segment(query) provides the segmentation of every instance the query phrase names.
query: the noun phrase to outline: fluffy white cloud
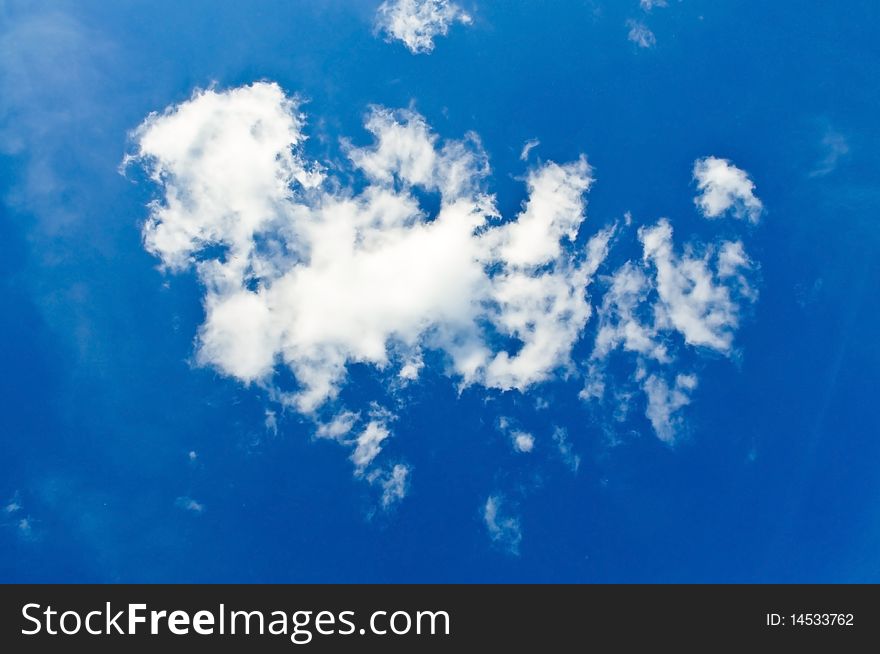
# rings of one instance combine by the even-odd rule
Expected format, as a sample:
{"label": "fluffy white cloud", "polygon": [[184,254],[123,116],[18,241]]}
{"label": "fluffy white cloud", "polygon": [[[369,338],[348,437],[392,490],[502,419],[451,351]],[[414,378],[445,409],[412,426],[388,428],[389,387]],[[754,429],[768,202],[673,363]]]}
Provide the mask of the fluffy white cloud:
{"label": "fluffy white cloud", "polygon": [[643,48],[648,48],[653,47],[656,43],[656,38],[654,34],[646,24],[637,20],[629,19],[626,24],[629,29],[628,36],[628,40]]}
{"label": "fluffy white cloud", "polygon": [[514,421],[505,416],[501,416],[498,420],[497,426],[499,430],[509,439],[514,450],[521,453],[527,453],[533,451],[535,439],[533,435],[515,426]]}
{"label": "fluffy white cloud", "polygon": [[534,447],[534,436],[528,432],[520,431],[516,431],[511,434],[511,438],[514,449],[518,452],[525,453],[531,452]]}
{"label": "fluffy white cloud", "polygon": [[[572,245],[585,216],[584,196],[592,180],[585,158],[563,165],[550,162],[528,174],[529,198],[517,219],[498,224],[493,198],[478,189],[489,168],[476,136],[440,145],[418,114],[374,109],[366,121],[377,142],[369,147],[347,149],[351,161],[371,182],[357,195],[322,182],[318,164],[305,164],[295,147],[303,141],[296,105],[274,84],[261,83],[224,92],[203,91],[181,106],[150,116],[137,131],[138,157],[165,191],[163,201],[153,203],[145,229],[145,245],[171,269],[194,265],[206,287],[206,320],[199,333],[198,361],[246,382],[268,382],[278,363],[288,364],[302,388],[286,398],[302,412],[312,412],[337,394],[349,362],[366,362],[384,369],[399,346],[413,353],[423,346],[445,351],[462,383],[523,389],[568,364],[569,353],[591,312],[585,290],[607,251],[609,231],[599,232],[580,253]],[[413,187],[440,193],[441,207],[437,216],[425,216],[411,191]],[[522,344],[515,353],[492,350],[486,324]],[[401,372],[411,378],[418,367],[418,355]]]}
{"label": "fluffy white cloud", "polygon": [[399,373],[399,377],[404,380],[411,381],[418,379],[420,373],[424,366],[424,362],[420,354],[417,354],[405,362],[401,368]]}
{"label": "fluffy white cloud", "polygon": [[[326,422],[317,417],[345,384],[349,364],[358,363],[397,370],[400,379],[415,380],[424,365],[421,354],[425,348],[444,353],[450,375],[461,384],[524,390],[572,366],[570,354],[592,312],[586,290],[607,252],[612,229],[600,230],[583,247],[576,244],[593,175],[585,157],[566,164],[549,162],[531,170],[526,179],[528,196],[519,215],[503,221],[483,187],[489,161],[475,134],[443,143],[416,112],[371,108],[365,123],[375,142],[367,146],[344,145],[351,165],[367,182],[357,193],[327,176],[319,163],[306,161],[302,153],[304,120],[295,102],[273,83],[259,83],[226,91],[200,90],[188,101],[148,117],[133,135],[138,150],[128,160],[141,162],[164,195],[152,204],[144,229],[144,245],[171,271],[194,267],[205,287],[205,320],[198,333],[196,361],[242,381],[262,385],[276,400],[316,419],[316,435],[349,444],[359,475],[371,466],[389,432],[385,420],[370,420],[353,440],[350,436],[361,416],[343,410]],[[415,191],[439,194],[440,209],[429,216],[420,207]],[[297,382],[293,389],[275,387],[278,367],[286,365]]]}
{"label": "fluffy white cloud", "polygon": [[377,11],[376,27],[383,32],[388,40],[400,40],[413,54],[430,53],[434,48],[434,39],[439,36],[445,36],[453,23],[471,24],[473,18],[459,6],[449,0],[385,0]]}
{"label": "fluffy white cloud", "polygon": [[728,213],[739,219],[747,219],[754,223],[758,221],[763,210],[762,202],[755,195],[755,185],[744,171],[725,159],[710,156],[696,161],[693,170],[694,179],[697,184],[698,194],[693,200],[705,217],[716,218]]}
{"label": "fluffy white cloud", "polygon": [[[286,97],[277,85],[261,83],[220,92],[209,90],[197,92],[191,100],[150,115],[134,133],[138,148],[138,157],[148,163],[151,176],[165,191],[163,201],[154,203],[144,230],[144,239],[147,249],[160,257],[167,267],[178,271],[193,263],[193,254],[205,247],[215,245],[228,248],[227,265],[240,275],[256,245],[254,236],[270,228],[282,218],[282,207],[292,196],[291,185],[314,186],[322,179],[319,173],[308,171],[293,150],[302,140],[302,117],[298,114],[296,101]],[[255,366],[253,362],[242,362],[246,368]]]}
{"label": "fluffy white cloud", "polygon": [[519,520],[515,516],[506,515],[503,511],[504,498],[499,495],[492,495],[487,500],[483,509],[483,519],[490,537],[496,544],[514,554],[518,554],[522,538],[522,534]]}

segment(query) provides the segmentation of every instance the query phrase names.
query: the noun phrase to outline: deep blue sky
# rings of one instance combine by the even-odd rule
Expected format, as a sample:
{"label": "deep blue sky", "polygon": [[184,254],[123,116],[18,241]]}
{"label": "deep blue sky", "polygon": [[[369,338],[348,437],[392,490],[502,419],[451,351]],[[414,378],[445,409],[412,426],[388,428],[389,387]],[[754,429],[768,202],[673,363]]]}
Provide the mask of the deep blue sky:
{"label": "deep blue sky", "polygon": [[[842,3],[684,0],[645,15],[636,0],[544,2],[468,1],[474,25],[453,27],[431,55],[414,55],[373,35],[374,2],[0,2],[0,503],[21,508],[0,513],[0,581],[131,582],[551,581],[555,582],[880,581],[880,421],[877,416],[880,179],[880,10],[873,0]],[[672,448],[656,440],[639,409],[610,445],[607,420],[577,400],[578,383],[555,383],[538,393],[551,408],[532,411],[534,398],[508,394],[487,406],[479,392],[458,394],[447,378],[429,372],[411,394],[387,449],[413,466],[411,492],[395,510],[382,514],[337,444],[312,441],[305,421],[286,414],[275,437],[265,427],[266,396],[192,363],[194,335],[203,318],[198,283],[192,274],[165,276],[142,246],[140,228],[157,190],[136,175],[120,176],[118,166],[131,145],[128,133],[151,111],[188,99],[195,87],[230,87],[266,78],[307,99],[311,156],[337,158],[340,136],[367,143],[361,122],[368,105],[415,106],[444,138],[478,132],[493,164],[492,189],[505,213],[515,212],[524,196],[520,150],[526,139],[539,138],[539,157],[567,162],[586,152],[598,178],[589,196],[589,218],[601,225],[630,211],[640,225],[668,215],[678,234],[701,236],[710,226],[694,212],[690,166],[705,154],[727,157],[748,171],[767,210],[759,226],[747,228],[749,252],[760,265],[760,296],[736,336],[737,357],[700,357],[700,386],[686,414],[687,435]],[[503,493],[519,520],[524,538],[517,556],[492,543],[483,524],[483,507],[490,493]],[[491,423],[501,414],[514,416],[538,438],[535,453],[517,456]],[[565,426],[582,463],[575,476],[551,454],[554,425]],[[628,18],[644,19],[656,36],[656,47],[643,49],[627,40]],[[355,369],[349,393],[366,398],[375,379]],[[192,497],[206,508],[200,513],[181,509],[177,498]],[[836,159],[828,159],[830,142],[847,144]]]}

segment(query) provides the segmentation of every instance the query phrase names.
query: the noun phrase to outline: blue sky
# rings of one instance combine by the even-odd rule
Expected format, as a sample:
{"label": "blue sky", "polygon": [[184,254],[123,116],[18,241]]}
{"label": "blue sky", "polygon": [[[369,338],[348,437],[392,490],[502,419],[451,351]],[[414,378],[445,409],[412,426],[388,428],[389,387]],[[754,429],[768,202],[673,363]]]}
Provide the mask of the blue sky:
{"label": "blue sky", "polygon": [[[0,409],[0,577],[3,581],[464,582],[878,581],[880,574],[880,425],[876,414],[880,168],[878,9],[874,2],[818,3],[675,0],[646,9],[637,0],[538,3],[473,1],[438,5],[449,33],[407,43],[376,24],[379,2],[160,2],[0,3],[0,338],[3,370]],[[322,207],[381,191],[422,211],[387,229],[358,223],[370,240],[407,246],[322,279],[309,256],[327,246],[334,264],[360,261],[312,223]],[[442,242],[433,230],[453,201],[473,207],[491,195],[495,212],[464,241]],[[560,314],[503,302],[519,282],[570,290]],[[612,291],[623,270],[644,278],[635,311],[627,317]],[[330,368],[314,351],[343,357],[344,371],[308,406],[302,391]],[[646,329],[648,347],[623,340],[599,354],[600,332],[624,325]],[[255,148],[282,126],[280,153],[304,136],[285,166]],[[326,285],[280,292],[288,272],[307,267]],[[248,248],[248,267],[228,290],[211,270],[231,270],[237,248]],[[194,219],[203,231],[180,247],[150,235],[150,224],[181,236]],[[689,273],[716,298],[708,309],[678,287]],[[741,244],[748,263],[723,274],[723,244]],[[236,97],[261,116],[260,130],[241,131]],[[547,361],[522,357],[524,332],[536,348],[560,346]],[[246,216],[269,212],[259,234],[235,232]],[[415,151],[437,159],[427,172],[404,168]],[[460,343],[485,355],[469,377]],[[408,149],[389,158],[380,145],[394,134]],[[187,200],[178,211],[157,214],[175,191]],[[370,330],[395,337],[365,354]],[[577,236],[542,239],[568,219]],[[318,351],[304,346],[302,315],[308,317]],[[211,310],[234,297],[251,303],[222,314]],[[468,165],[465,182],[451,187],[450,169]],[[551,182],[562,178],[577,191],[566,200]],[[311,191],[300,182],[310,169],[324,176]],[[645,253],[653,242],[671,243],[671,255]],[[540,229],[523,237],[515,230],[532,218]],[[534,332],[507,329],[523,314]],[[212,134],[179,157],[176,146]],[[254,144],[253,162],[232,143]],[[605,384],[599,397],[584,392],[592,381]],[[343,224],[335,208],[320,226]],[[407,242],[421,228],[431,238]],[[399,374],[411,363],[418,379]],[[560,250],[541,259],[542,245]]]}

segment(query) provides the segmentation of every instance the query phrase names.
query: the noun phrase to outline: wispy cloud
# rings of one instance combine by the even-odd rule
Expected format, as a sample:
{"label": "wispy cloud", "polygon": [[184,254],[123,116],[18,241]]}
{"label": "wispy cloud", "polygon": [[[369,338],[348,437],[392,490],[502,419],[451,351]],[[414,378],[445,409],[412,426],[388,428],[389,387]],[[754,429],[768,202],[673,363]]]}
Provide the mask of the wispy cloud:
{"label": "wispy cloud", "polygon": [[197,514],[202,514],[205,510],[205,506],[200,502],[188,496],[181,496],[175,499],[175,504],[179,509]]}
{"label": "wispy cloud", "polygon": [[665,442],[674,442],[680,420],[677,411],[691,403],[691,394],[697,386],[698,381],[696,376],[680,374],[675,377],[674,383],[670,385],[664,378],[651,374],[644,379],[643,387],[648,398],[646,413],[658,437]]}
{"label": "wispy cloud", "polygon": [[396,464],[387,473],[380,475],[379,482],[382,490],[381,503],[384,508],[390,507],[403,499],[407,492],[411,468],[403,464]]}
{"label": "wispy cloud", "polygon": [[667,0],[640,0],[640,6],[644,11],[649,12],[656,7],[667,7],[668,5]]}
{"label": "wispy cloud", "polygon": [[[111,85],[109,71],[114,60],[113,48],[105,39],[62,11],[11,11],[0,20],[0,153],[21,157],[23,165],[15,194],[3,199],[13,202],[24,202],[37,219],[41,230],[50,235],[64,234],[66,229],[80,219],[80,207],[73,200],[79,196],[71,191],[71,182],[61,170],[72,161],[81,166],[90,155],[88,150],[70,147],[71,134],[86,135],[107,115],[107,107],[97,100],[97,89],[106,89]],[[47,240],[54,247],[56,242]]]}
{"label": "wispy cloud", "polygon": [[823,156],[809,174],[810,177],[821,177],[829,174],[836,169],[840,160],[848,155],[850,151],[849,143],[844,135],[832,129],[828,129],[821,140],[821,145],[823,152]]}
{"label": "wispy cloud", "polygon": [[17,491],[12,498],[7,502],[3,508],[4,513],[10,515],[18,512],[22,510],[20,494]]}
{"label": "wispy cloud", "polygon": [[483,520],[492,541],[502,548],[515,555],[519,555],[522,538],[522,533],[519,519],[506,513],[504,497],[500,495],[491,495],[487,500],[483,508]]}
{"label": "wispy cloud", "polygon": [[567,431],[561,427],[555,427],[552,438],[557,447],[560,456],[564,464],[571,469],[572,473],[577,473],[581,461],[580,456],[575,453],[572,445],[568,438]]}
{"label": "wispy cloud", "polygon": [[[624,397],[628,406],[631,390],[618,390],[609,394],[605,362],[613,351],[622,351],[634,360],[633,379],[645,394],[647,405],[646,413],[657,436],[667,442],[673,442],[680,423],[676,413],[689,403],[697,382],[695,374],[676,375],[675,368],[679,354],[686,349],[696,352],[711,351],[732,357],[734,336],[739,325],[743,308],[757,299],[757,291],[752,279],[756,266],[739,240],[721,240],[708,244],[687,243],[682,250],[675,244],[672,224],[665,218],[636,230],[643,256],[640,261],[627,261],[604,279],[607,287],[598,310],[598,326],[592,354],[584,374],[585,384],[580,396],[587,402],[612,403],[611,412],[618,414],[619,397]],[[724,162],[721,175],[712,171],[704,178],[707,206],[719,215],[741,203],[743,212],[761,206],[747,177],[728,162]]]}
{"label": "wispy cloud", "polygon": [[383,422],[373,420],[369,422],[361,433],[357,437],[355,443],[355,449],[350,458],[354,464],[357,471],[362,473],[372,462],[380,452],[382,442],[390,436],[390,432]]}
{"label": "wispy cloud", "polygon": [[519,157],[521,161],[527,161],[532,150],[540,145],[540,141],[536,138],[526,141],[522,149]]}
{"label": "wispy cloud", "polygon": [[277,415],[275,411],[270,409],[266,409],[264,423],[266,430],[274,436],[278,436],[278,422]]}
{"label": "wispy cloud", "polygon": [[29,517],[18,519],[17,526],[18,535],[25,540],[34,540],[34,525],[32,519]]}
{"label": "wispy cloud", "polygon": [[628,36],[628,40],[643,48],[650,48],[656,45],[656,38],[654,34],[644,22],[634,19],[630,19],[625,23],[629,29]]}
{"label": "wispy cloud", "polygon": [[9,520],[0,522],[0,526],[14,530],[17,537],[24,541],[33,541],[38,540],[38,535],[35,529],[37,521],[30,515],[25,515],[20,492],[16,491],[11,499],[6,502],[2,509],[2,514]]}

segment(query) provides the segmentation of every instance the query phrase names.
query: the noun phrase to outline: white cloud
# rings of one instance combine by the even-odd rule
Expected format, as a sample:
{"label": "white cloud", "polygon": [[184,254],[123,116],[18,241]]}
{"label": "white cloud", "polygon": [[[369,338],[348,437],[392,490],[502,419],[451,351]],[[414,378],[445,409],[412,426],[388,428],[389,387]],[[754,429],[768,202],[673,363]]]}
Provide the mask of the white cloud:
{"label": "white cloud", "polygon": [[725,159],[709,156],[695,162],[693,172],[694,179],[697,183],[698,195],[693,199],[705,218],[716,218],[728,213],[739,219],[747,219],[754,223],[758,221],[763,210],[762,202],[755,195],[755,184],[749,179],[748,174]]}
{"label": "white cloud", "polygon": [[[586,289],[606,253],[610,231],[598,232],[583,251],[573,243],[585,216],[584,195],[593,181],[585,158],[566,164],[546,163],[527,174],[529,197],[517,218],[499,224],[493,198],[480,190],[489,165],[476,136],[441,144],[418,113],[372,108],[365,124],[376,140],[370,147],[346,146],[351,162],[370,182],[357,194],[325,180],[319,164],[305,162],[301,154],[303,117],[276,84],[259,83],[227,91],[203,90],[181,105],[150,116],[134,133],[138,149],[132,159],[141,161],[164,192],[163,199],[152,204],[144,232],[146,246],[171,270],[194,267],[205,286],[205,322],[199,331],[197,361],[245,382],[271,387],[277,365],[287,365],[300,387],[276,397],[309,415],[338,394],[350,362],[399,367],[405,378],[414,376],[422,347],[445,352],[460,384],[524,390],[570,364],[569,353],[591,313]],[[441,206],[437,216],[425,216],[412,192],[413,187],[440,194]],[[492,332],[502,333],[520,344],[513,353],[491,346]],[[409,352],[407,362],[396,360],[396,352]]]}
{"label": "white cloud", "polygon": [[[706,247],[689,243],[681,254],[677,253],[669,220],[662,219],[653,225],[640,228],[637,233],[643,249],[642,261],[628,261],[606,278],[607,290],[598,309],[598,326],[592,353],[584,374],[585,385],[579,396],[586,401],[603,401],[606,396],[606,367],[603,363],[613,351],[620,350],[635,358],[636,376],[647,396],[649,417],[659,438],[669,441],[673,439],[677,423],[675,412],[690,401],[690,393],[697,384],[695,375],[681,376],[671,388],[660,375],[649,373],[648,368],[668,368],[675,363],[682,348],[709,349],[729,357],[732,353],[734,332],[738,329],[742,304],[756,300],[757,296],[749,277],[755,266],[749,258],[741,241],[721,241]],[[629,403],[630,394],[616,390],[614,395]]]}
{"label": "white cloud", "polygon": [[649,29],[645,23],[631,19],[626,22],[627,27],[629,28],[628,39],[642,48],[648,48],[653,47],[656,43],[656,38],[653,32]]}
{"label": "white cloud", "polygon": [[379,482],[382,489],[381,503],[384,508],[388,508],[402,500],[406,495],[408,488],[408,482],[410,474],[410,468],[403,464],[395,464],[391,470],[379,477]]}
{"label": "white cloud", "polygon": [[400,40],[413,54],[430,53],[434,48],[434,38],[447,35],[450,26],[455,23],[470,24],[473,18],[459,6],[449,0],[386,0],[378,9],[376,20],[377,29],[385,33],[387,41]]}
{"label": "white cloud", "polygon": [[418,379],[421,371],[424,367],[424,362],[422,359],[420,354],[418,354],[405,362],[401,368],[399,375],[403,380],[413,381]]}
{"label": "white cloud", "polygon": [[532,434],[515,426],[515,422],[511,419],[505,416],[500,416],[497,423],[499,431],[503,433],[509,440],[514,450],[521,453],[527,453],[533,451],[535,439]]}
{"label": "white cloud", "polygon": [[730,290],[725,284],[717,283],[706,259],[687,255],[679,256],[673,251],[672,228],[667,220],[663,219],[653,227],[639,229],[639,235],[644,251],[644,261],[652,266],[655,272],[656,288],[660,300],[654,305],[656,325],[662,328],[673,328],[681,334],[687,344],[706,347],[725,353],[730,352],[734,331],[738,325],[738,304],[732,299]]}
{"label": "white cloud", "polygon": [[342,411],[331,419],[329,422],[319,424],[316,430],[316,436],[320,438],[327,438],[336,440],[340,440],[352,430],[360,415],[350,411]]}
{"label": "white cloud", "polygon": [[[472,386],[525,392],[544,382],[578,372],[571,356],[592,313],[588,291],[617,231],[614,225],[582,238],[592,171],[585,157],[566,163],[545,162],[527,171],[525,199],[517,215],[502,218],[485,188],[489,161],[475,133],[458,140],[441,140],[417,112],[371,107],[364,122],[373,142],[365,146],[343,143],[350,165],[364,183],[352,189],[303,154],[305,120],[296,103],[274,83],[262,82],[234,89],[198,91],[187,101],[148,117],[133,134],[137,151],[127,160],[142,163],[163,195],[149,206],[143,242],[169,272],[194,268],[204,288],[205,321],[198,332],[196,362],[266,390],[271,398],[314,420],[316,438],[331,438],[350,448],[356,476],[385,485],[389,499],[405,492],[405,466],[395,472],[378,461],[392,417],[374,407],[364,419],[335,402],[353,364],[365,365],[403,381],[416,381],[425,365],[424,352],[439,353],[442,369],[461,389]],[[638,230],[644,257],[615,271],[599,308],[599,324],[583,398],[604,397],[603,360],[616,348],[659,366],[673,361],[672,336],[680,335],[684,344],[730,354],[742,299],[755,299],[746,275],[753,266],[739,240],[677,253],[668,220]],[[694,171],[710,171],[700,189],[710,211],[723,211],[718,196],[749,209],[758,199],[733,190],[715,171],[717,158],[698,161]],[[439,209],[429,214],[417,199],[424,193],[437,194]],[[291,372],[294,384],[281,387],[282,367]],[[277,425],[267,413],[267,429]]]}
{"label": "white cloud", "polygon": [[534,437],[532,434],[522,431],[516,431],[511,434],[511,438],[514,449],[518,452],[524,453],[528,453],[532,451],[534,447]]}
{"label": "white cloud", "polygon": [[717,257],[718,261],[718,275],[723,278],[730,277],[736,275],[739,270],[745,268],[750,268],[752,264],[745,252],[744,247],[741,241],[729,242],[721,243]]}
{"label": "white cloud", "polygon": [[[278,221],[281,206],[292,197],[291,185],[314,186],[321,180],[320,173],[307,171],[300,158],[291,150],[302,142],[302,117],[298,114],[296,101],[285,97],[278,85],[260,83],[221,92],[210,90],[197,92],[191,100],[169,108],[161,114],[151,114],[135,132],[139,158],[146,162],[153,180],[165,188],[164,200],[153,204],[144,232],[145,246],[172,270],[182,269],[194,263],[193,255],[210,244],[229,248],[226,257],[228,269],[211,275],[215,284],[222,287],[226,280],[243,273],[242,269],[255,249],[254,236]],[[269,365],[257,353],[236,364],[240,373],[249,377],[259,376],[261,365]],[[243,317],[258,307],[247,305],[248,296],[233,299]]]}
{"label": "white cloud", "polygon": [[[599,324],[592,357],[596,359],[603,359],[613,350],[620,347],[627,351],[635,352],[664,362],[668,357],[665,345],[657,340],[657,330],[653,324],[645,324],[639,315],[639,310],[643,309],[654,284],[643,267],[632,262],[627,262],[610,277],[610,286],[604,295],[599,311]],[[603,388],[595,385],[588,395],[601,395]]]}
{"label": "white cloud", "polygon": [[521,161],[527,161],[531,150],[532,150],[540,145],[540,141],[534,137],[534,139],[527,140],[522,149],[519,157]]}
{"label": "white cloud", "polygon": [[492,541],[513,554],[518,555],[522,534],[519,520],[515,517],[504,514],[502,510],[504,501],[501,495],[492,495],[486,501],[483,511],[483,519]]}
{"label": "white cloud", "polygon": [[[579,394],[579,398],[586,401],[593,400],[599,400],[603,398],[606,386],[602,367],[592,360],[587,364],[587,368],[584,374],[585,380],[585,385]],[[598,355],[595,349],[593,357],[605,355]],[[604,346],[601,350],[607,350]]]}
{"label": "white cloud", "polygon": [[680,417],[676,415],[679,410],[691,402],[691,394],[698,384],[697,376],[680,374],[676,376],[674,383],[671,387],[664,378],[651,374],[644,379],[643,387],[647,397],[647,406],[646,415],[650,421],[658,438],[668,443],[673,442],[680,424]]}
{"label": "white cloud", "polygon": [[[501,332],[520,341],[523,345],[513,357],[505,351],[498,352],[489,362],[482,383],[493,388],[525,390],[532,385],[549,379],[554,371],[570,364],[570,352],[580,335],[591,313],[585,291],[596,269],[606,255],[610,232],[603,231],[593,237],[587,246],[587,257],[581,264],[574,264],[564,259],[556,259],[557,266],[554,270],[539,272],[532,268],[511,267],[493,278],[492,297],[501,311],[492,315],[492,319]],[[522,241],[524,255],[528,256],[541,248],[540,239],[535,233],[536,239],[530,243]],[[547,256],[547,263],[555,259]]]}
{"label": "white cloud", "polygon": [[315,437],[319,438],[332,439],[352,449],[350,459],[354,466],[354,475],[381,489],[380,502],[383,509],[388,509],[406,496],[411,468],[405,464],[399,463],[389,468],[376,464],[376,459],[382,451],[384,442],[393,435],[388,425],[396,418],[391,412],[373,403],[368,412],[368,418],[361,428],[357,426],[361,421],[361,414],[343,409],[324,423],[316,419]]}
{"label": "white cloud", "polygon": [[592,183],[591,170],[585,158],[581,157],[578,161],[563,166],[552,162],[528,173],[527,182],[529,197],[523,212],[514,220],[491,232],[492,244],[498,250],[501,260],[512,266],[521,267],[541,266],[557,259],[562,253],[564,239],[573,242],[583,218],[585,204],[583,197]]}
{"label": "white cloud", "polygon": [[738,292],[747,300],[754,302],[757,298],[757,293],[746,275],[756,267],[754,263],[748,256],[741,241],[726,241],[719,244],[717,255],[717,273],[720,280],[732,280],[736,282]]}
{"label": "white cloud", "polygon": [[363,472],[372,462],[381,450],[381,445],[384,440],[390,436],[390,432],[385,424],[379,421],[372,420],[367,423],[365,428],[357,438],[355,444],[355,449],[351,457],[351,459],[359,473]]}
{"label": "white cloud", "polygon": [[[671,359],[664,332],[678,332],[688,345],[710,348],[727,355],[732,347],[733,334],[739,323],[740,295],[745,299],[753,300],[755,296],[743,273],[752,267],[741,242],[723,241],[700,257],[693,255],[689,246],[682,256],[675,252],[672,227],[667,219],[662,219],[652,226],[639,228],[638,235],[643,247],[642,263],[628,261],[609,276],[610,283],[598,311],[599,323],[592,358],[601,360],[618,347],[661,363],[669,363]],[[716,271],[711,268],[711,253],[717,250]],[[731,278],[738,283],[730,285]]]}

